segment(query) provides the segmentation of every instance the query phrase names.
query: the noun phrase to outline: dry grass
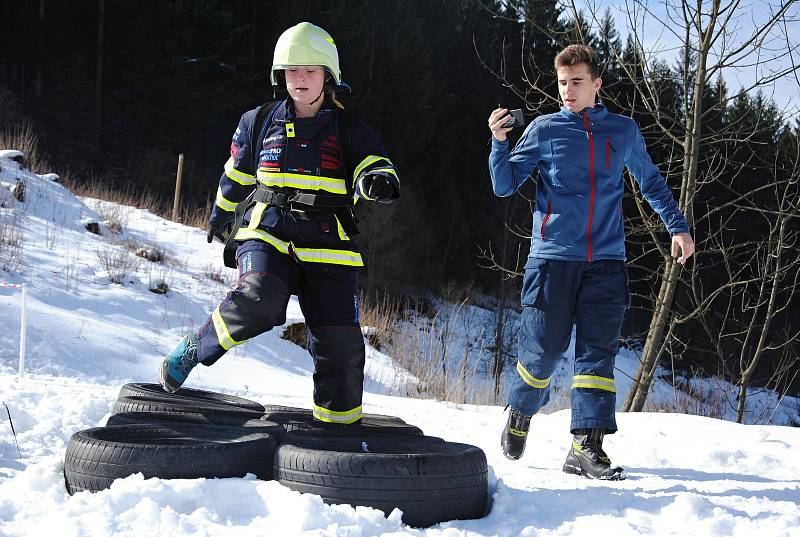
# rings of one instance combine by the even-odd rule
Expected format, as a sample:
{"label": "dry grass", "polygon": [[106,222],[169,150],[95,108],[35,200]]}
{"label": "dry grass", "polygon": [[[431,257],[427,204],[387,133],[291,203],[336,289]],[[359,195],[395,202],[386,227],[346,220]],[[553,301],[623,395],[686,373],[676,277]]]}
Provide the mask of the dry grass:
{"label": "dry grass", "polygon": [[11,222],[7,223],[0,220],[0,269],[6,272],[12,273],[16,272],[19,268],[21,261],[23,249],[23,235],[17,219],[20,213],[15,210]]}
{"label": "dry grass", "polygon": [[[210,201],[203,206],[196,205],[190,206],[182,205],[179,218],[179,221],[185,225],[202,229],[206,229],[213,208]],[[170,213],[167,217],[171,217],[171,208]]]}
{"label": "dry grass", "polygon": [[[133,187],[118,188],[99,177],[92,177],[84,181],[76,181],[69,173],[63,176],[63,184],[70,190],[78,196],[97,199],[115,203],[124,206],[148,209],[160,216],[166,215],[168,201],[164,195],[141,191]],[[171,215],[171,204],[169,210]]]}
{"label": "dry grass", "polygon": [[725,419],[725,410],[728,405],[724,383],[721,379],[702,377],[696,372],[692,372],[689,379],[680,377],[668,378],[661,377],[673,386],[671,399],[655,399],[651,396],[647,399],[644,407],[644,411],[678,413],[703,416],[718,419]]}
{"label": "dry grass", "polygon": [[107,245],[102,249],[97,251],[97,256],[103,269],[108,272],[109,278],[113,283],[121,284],[126,280],[128,276],[136,271],[139,265],[139,260],[135,257],[129,254],[127,250],[114,245]]}
{"label": "dry grass", "polygon": [[150,269],[148,271],[148,289],[152,292],[158,294],[167,294],[170,288],[166,280],[166,273],[162,270],[158,271],[154,274],[154,270]]}
{"label": "dry grass", "polygon": [[[40,174],[47,164],[39,156],[37,138],[31,122],[22,122],[4,126],[0,133],[0,149],[15,149],[20,151],[24,154],[23,167]],[[19,269],[23,250],[23,236],[18,218],[25,218],[21,210],[13,209],[11,221],[7,222],[0,221],[0,269],[12,273]],[[24,187],[24,183],[20,184]]]}
{"label": "dry grass", "polygon": [[30,122],[24,121],[23,122],[12,124],[5,127],[0,133],[0,149],[15,149],[21,151],[24,156],[23,166],[33,172],[40,174],[49,172],[49,165],[40,154],[38,148],[38,140],[34,130],[33,126]]}
{"label": "dry grass", "polygon": [[223,268],[221,268],[217,265],[210,264],[205,266],[202,270],[202,274],[213,281],[220,283],[228,287],[232,287],[233,283],[231,278]]}
{"label": "dry grass", "polygon": [[[161,194],[151,191],[128,186],[124,188],[119,188],[98,177],[93,177],[85,181],[76,181],[68,174],[63,176],[63,182],[66,187],[78,196],[108,201],[124,206],[146,209],[158,216],[168,220],[172,218],[172,202],[171,194]],[[212,210],[211,203],[188,205],[184,202],[180,209],[179,222],[192,227],[205,229]],[[116,221],[113,214],[107,216],[100,211],[106,220],[112,222]]]}
{"label": "dry grass", "polygon": [[368,307],[362,299],[361,320],[366,336],[372,346],[393,357],[396,363],[416,378],[418,382],[407,387],[406,395],[418,398],[432,398],[459,403],[482,404],[497,404],[505,398],[501,388],[500,401],[495,399],[495,389],[493,381],[473,354],[483,353],[482,336],[466,342],[463,335],[474,321],[466,310],[460,307],[448,316],[435,314],[429,319],[430,309],[418,302],[412,307],[408,300],[402,300],[385,295]]}
{"label": "dry grass", "polygon": [[112,203],[103,203],[95,208],[102,218],[104,226],[112,233],[119,236],[127,225],[130,209],[129,207]]}
{"label": "dry grass", "polygon": [[[114,203],[124,207],[106,208],[97,212],[102,215],[109,230],[119,235],[125,227],[127,214],[124,206],[147,209],[163,218],[172,219],[172,193],[157,193],[147,189],[129,185],[121,188],[98,176],[92,176],[85,180],[77,180],[72,172],[68,170],[59,173],[63,185],[78,196],[92,198]],[[24,153],[24,167],[35,173],[42,174],[52,172],[52,168],[39,152],[37,136],[31,123],[24,121],[8,125],[0,131],[0,149],[15,149]],[[188,203],[184,201],[180,208],[179,221],[185,225],[205,229],[213,207],[210,201],[202,203]],[[2,92],[0,92],[0,101],[2,101]]]}
{"label": "dry grass", "polygon": [[383,350],[392,340],[398,315],[401,310],[407,307],[407,303],[402,302],[398,299],[390,297],[388,294],[384,294],[373,306],[367,306],[363,296],[360,302],[360,312],[361,326],[368,327],[364,332],[370,344],[378,350]]}
{"label": "dry grass", "polygon": [[[495,405],[506,403],[505,386],[500,386],[500,393],[495,397],[495,387],[488,362],[483,368],[478,365],[483,362],[474,359],[478,353],[487,354],[481,346],[482,335],[464,340],[464,333],[469,333],[468,326],[472,320],[465,308],[455,307],[447,320],[441,312],[428,317],[417,307],[411,306],[409,301],[384,296],[368,307],[362,300],[362,326],[371,345],[392,357],[396,363],[418,379],[418,383],[407,386],[406,395],[417,398],[432,398],[459,403]],[[707,381],[697,382],[676,379],[673,384],[674,390],[671,400],[650,398],[645,407],[645,411],[686,413],[722,419],[729,404],[722,386]],[[571,388],[566,380],[551,388],[550,401],[539,412],[550,413],[571,408]],[[471,292],[446,289],[448,297],[460,297],[464,306]]]}

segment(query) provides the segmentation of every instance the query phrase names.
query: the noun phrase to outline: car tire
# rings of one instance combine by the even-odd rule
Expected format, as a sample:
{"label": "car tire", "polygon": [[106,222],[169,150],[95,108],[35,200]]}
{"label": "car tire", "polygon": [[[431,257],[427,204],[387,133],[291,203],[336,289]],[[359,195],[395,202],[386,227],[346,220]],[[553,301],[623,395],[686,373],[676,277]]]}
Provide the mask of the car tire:
{"label": "car tire", "polygon": [[259,419],[264,416],[264,412],[221,403],[215,403],[199,400],[175,398],[163,400],[155,400],[148,397],[130,396],[118,397],[112,408],[112,413],[133,412],[178,413],[199,414],[211,417],[219,417],[223,416],[236,417],[243,419]]}
{"label": "car tire", "polygon": [[106,422],[106,426],[141,424],[159,425],[166,427],[189,425],[202,426],[243,428],[248,429],[252,432],[262,432],[272,435],[278,442],[285,432],[285,428],[280,424],[262,419],[254,419],[243,416],[220,414],[201,414],[170,412],[121,412],[110,416]]}
{"label": "car tire", "polygon": [[188,388],[180,388],[174,393],[166,392],[160,384],[144,383],[129,383],[122,386],[119,393],[118,398],[133,397],[150,400],[160,401],[188,400],[206,403],[219,404],[224,404],[258,412],[263,412],[265,407],[257,402],[245,398],[217,392]]}
{"label": "car tire", "polygon": [[292,490],[319,495],[327,503],[374,507],[387,515],[396,507],[403,511],[402,522],[417,527],[425,527],[448,520],[480,518],[486,514],[488,497],[488,469],[485,453],[477,447],[425,436],[400,438],[380,437],[367,438],[325,437],[297,431],[286,434],[276,452],[273,470],[274,478]]}
{"label": "car tire", "polygon": [[260,479],[271,479],[270,463],[276,448],[276,439],[263,432],[241,428],[190,425],[189,424],[169,426],[140,424],[100,427],[79,431],[72,436],[67,446],[64,463],[64,478],[69,495],[84,491],[96,492],[110,487],[113,481],[137,473],[142,473],[145,478],[181,479],[242,477],[249,473]]}
{"label": "car tire", "polygon": [[286,407],[275,405],[265,405],[263,419],[282,424],[287,432],[301,431],[318,434],[322,436],[341,436],[362,437],[385,436],[423,436],[422,429],[410,424],[397,417],[377,414],[364,414],[359,422],[352,424],[346,424],[328,423],[315,419],[311,410],[294,407]]}

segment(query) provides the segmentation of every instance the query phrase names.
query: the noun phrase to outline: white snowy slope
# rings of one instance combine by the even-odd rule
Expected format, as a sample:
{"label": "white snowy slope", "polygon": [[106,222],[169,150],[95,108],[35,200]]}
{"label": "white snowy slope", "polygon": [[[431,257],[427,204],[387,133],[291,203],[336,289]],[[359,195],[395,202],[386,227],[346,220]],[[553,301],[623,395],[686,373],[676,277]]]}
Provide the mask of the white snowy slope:
{"label": "white snowy slope", "polygon": [[[618,414],[619,432],[607,438],[606,447],[613,461],[627,467],[626,482],[594,482],[560,472],[569,444],[569,410],[534,417],[525,456],[515,463],[504,458],[499,448],[499,433],[504,421],[503,407],[462,405],[396,396],[405,377],[387,356],[369,348],[365,412],[397,415],[432,435],[481,447],[489,458],[492,511],[483,519],[444,523],[422,530],[403,525],[397,512],[387,518],[374,509],[326,505],[317,497],[293,492],[275,482],[253,479],[144,480],[139,474],[116,482],[108,491],[67,495],[61,469],[67,442],[75,431],[104,424],[121,385],[127,382],[155,382],[159,362],[189,326],[197,326],[225,294],[234,274],[222,268],[220,244],[207,245],[203,231],[160,219],[149,212],[76,197],[57,183],[20,169],[7,152],[0,152],[0,225],[19,230],[21,258],[13,272],[0,269],[0,281],[8,285],[27,284],[27,332],[26,377],[17,377],[21,296],[20,288],[0,287],[0,402],[0,476],[0,536],[170,535],[279,536],[471,535],[526,536],[575,535],[800,536],[800,428],[772,425],[743,425],[701,417],[666,413]],[[280,338],[278,328],[235,349],[211,368],[198,367],[188,380],[191,387],[222,391],[265,403],[307,406],[311,403],[311,360],[304,350]],[[126,252],[138,265],[118,284],[112,282],[99,259]],[[86,220],[105,221],[111,215],[124,225],[121,235],[110,232],[111,223],[101,224],[102,237],[85,231]],[[142,245],[162,250],[167,262],[153,263],[129,253]],[[27,183],[25,204],[18,203],[8,192],[20,177]],[[303,319],[294,299],[290,304],[287,324]],[[148,291],[163,280],[170,287],[166,296]],[[209,279],[209,275],[224,273],[228,285]],[[7,405],[16,431],[15,440],[6,412]]]}

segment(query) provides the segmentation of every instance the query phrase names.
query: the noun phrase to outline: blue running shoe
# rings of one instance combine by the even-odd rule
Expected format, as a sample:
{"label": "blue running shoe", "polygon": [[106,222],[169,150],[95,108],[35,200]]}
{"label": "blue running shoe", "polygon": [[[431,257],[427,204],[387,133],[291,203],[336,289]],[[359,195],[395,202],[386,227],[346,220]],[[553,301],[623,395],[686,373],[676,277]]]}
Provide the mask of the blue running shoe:
{"label": "blue running shoe", "polygon": [[192,369],[198,364],[197,353],[197,334],[192,331],[185,335],[174,350],[168,354],[162,363],[160,373],[160,382],[165,391],[172,393],[178,390],[186,380]]}

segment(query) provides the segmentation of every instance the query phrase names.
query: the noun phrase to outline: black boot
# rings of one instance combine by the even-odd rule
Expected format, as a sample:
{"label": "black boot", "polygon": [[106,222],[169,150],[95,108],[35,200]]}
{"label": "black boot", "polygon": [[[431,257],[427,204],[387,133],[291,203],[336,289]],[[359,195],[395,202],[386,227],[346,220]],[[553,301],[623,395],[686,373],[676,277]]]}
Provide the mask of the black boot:
{"label": "black boot", "polygon": [[621,480],[626,478],[622,467],[612,467],[609,458],[602,448],[604,430],[600,428],[579,430],[574,436],[573,442],[563,467],[564,472],[595,479],[614,480]]}
{"label": "black boot", "polygon": [[511,408],[506,425],[501,436],[501,443],[504,455],[509,459],[514,460],[518,460],[523,454],[530,424],[531,416],[527,416],[516,410]]}

